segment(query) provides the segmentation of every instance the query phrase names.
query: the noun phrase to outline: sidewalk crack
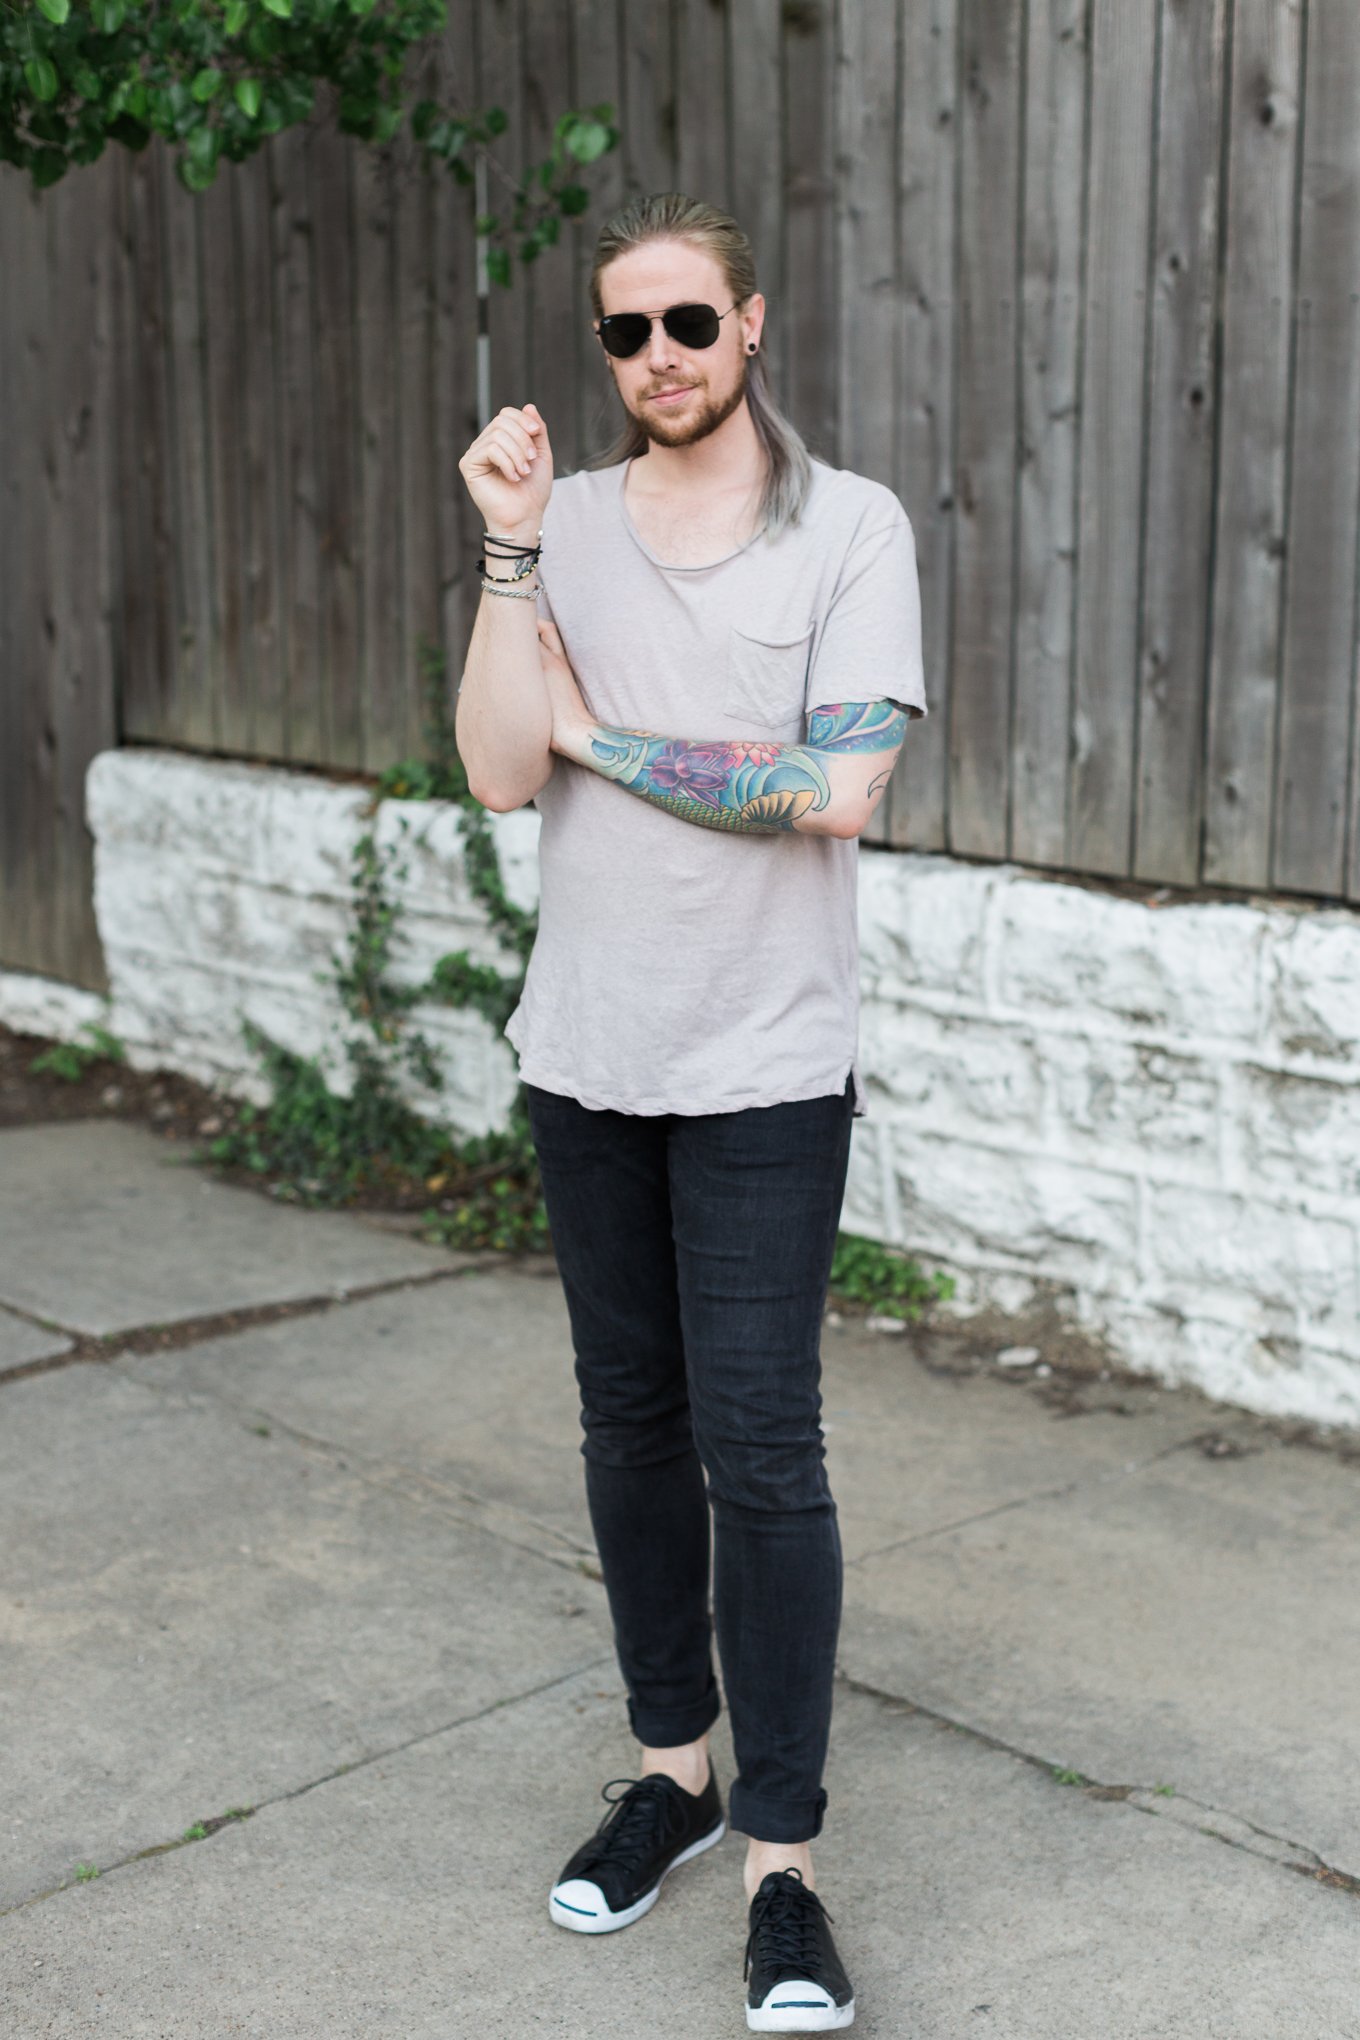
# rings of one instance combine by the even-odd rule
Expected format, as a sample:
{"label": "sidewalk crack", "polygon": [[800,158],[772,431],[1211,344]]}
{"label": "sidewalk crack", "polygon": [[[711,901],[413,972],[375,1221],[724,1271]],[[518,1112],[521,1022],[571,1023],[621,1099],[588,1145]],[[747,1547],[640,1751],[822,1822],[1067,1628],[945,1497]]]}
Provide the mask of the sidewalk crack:
{"label": "sidewalk crack", "polygon": [[836,1681],[847,1689],[895,1710],[915,1714],[980,1746],[1007,1755],[1041,1773],[1058,1790],[1079,1790],[1088,1801],[1125,1803],[1142,1814],[1170,1820],[1246,1854],[1271,1862],[1277,1867],[1360,1897],[1360,1878],[1333,1865],[1309,1845],[1289,1839],[1248,1818],[1175,1789],[1169,1794],[1165,1786],[1106,1782],[1067,1770],[1003,1737],[854,1676],[838,1666]]}

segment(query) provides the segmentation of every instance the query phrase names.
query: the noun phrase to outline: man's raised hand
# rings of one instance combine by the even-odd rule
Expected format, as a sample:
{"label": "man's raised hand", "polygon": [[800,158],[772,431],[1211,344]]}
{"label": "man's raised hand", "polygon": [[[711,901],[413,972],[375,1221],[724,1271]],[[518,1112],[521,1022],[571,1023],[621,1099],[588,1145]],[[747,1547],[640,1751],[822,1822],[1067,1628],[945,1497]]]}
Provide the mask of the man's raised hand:
{"label": "man's raised hand", "polygon": [[552,452],[546,423],[531,402],[522,407],[504,406],[471,444],[458,465],[487,531],[500,536],[527,536],[526,543],[536,538],[551,491],[553,476]]}

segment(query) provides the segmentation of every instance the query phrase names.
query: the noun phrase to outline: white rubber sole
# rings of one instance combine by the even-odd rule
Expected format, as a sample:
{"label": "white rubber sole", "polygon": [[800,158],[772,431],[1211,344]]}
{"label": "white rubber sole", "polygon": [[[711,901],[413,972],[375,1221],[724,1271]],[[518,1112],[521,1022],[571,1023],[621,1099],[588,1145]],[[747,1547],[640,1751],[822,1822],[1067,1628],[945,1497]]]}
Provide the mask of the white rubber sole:
{"label": "white rubber sole", "polygon": [[712,1831],[681,1852],[662,1874],[656,1886],[633,1905],[616,1913],[609,1910],[598,1887],[586,1880],[574,1879],[555,1886],[549,1896],[549,1914],[554,1923],[573,1932],[596,1934],[616,1931],[639,1920],[655,1905],[666,1878],[673,1870],[717,1844],[725,1835],[727,1822],[723,1818]]}
{"label": "white rubber sole", "polygon": [[803,1986],[794,1981],[774,1986],[761,2007],[746,2006],[747,2029],[762,2032],[805,2034],[843,2029],[851,2025],[855,2015],[854,1998],[844,2007],[838,2007],[816,1986]]}

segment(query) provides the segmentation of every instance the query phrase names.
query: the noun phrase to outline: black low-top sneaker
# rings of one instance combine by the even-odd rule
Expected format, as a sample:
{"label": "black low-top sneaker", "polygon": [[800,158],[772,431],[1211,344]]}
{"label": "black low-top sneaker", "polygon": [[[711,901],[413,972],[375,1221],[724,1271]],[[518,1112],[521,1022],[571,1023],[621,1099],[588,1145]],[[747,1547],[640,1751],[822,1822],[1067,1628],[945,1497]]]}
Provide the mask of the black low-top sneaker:
{"label": "black low-top sneaker", "polygon": [[816,1893],[806,1886],[798,1869],[768,1873],[751,1902],[745,1973],[748,1983],[746,2016],[748,2029],[761,2032],[812,2033],[847,2028],[856,2015],[853,1990],[835,1949],[826,1913]]}
{"label": "black low-top sneaker", "polygon": [[[649,1911],[658,1898],[662,1881],[671,1870],[722,1840],[726,1825],[716,1781],[711,1770],[705,1789],[695,1796],[666,1775],[651,1774],[639,1780],[610,1780],[601,1793],[612,1807],[593,1836],[571,1857],[550,1894],[550,1916],[556,1924],[581,1933],[604,1933],[627,1926]],[[613,1785],[629,1788],[611,1800]]]}

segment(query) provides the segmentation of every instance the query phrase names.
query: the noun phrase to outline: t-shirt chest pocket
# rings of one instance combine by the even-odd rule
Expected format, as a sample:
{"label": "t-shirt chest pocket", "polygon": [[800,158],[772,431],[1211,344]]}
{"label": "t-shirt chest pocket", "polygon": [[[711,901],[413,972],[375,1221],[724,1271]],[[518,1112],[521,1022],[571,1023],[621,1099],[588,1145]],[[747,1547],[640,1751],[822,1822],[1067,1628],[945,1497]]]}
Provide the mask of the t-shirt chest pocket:
{"label": "t-shirt chest pocket", "polygon": [[734,625],[730,627],[722,703],[725,715],[775,728],[795,726],[795,733],[801,733],[810,651],[815,624],[796,636],[764,636]]}

